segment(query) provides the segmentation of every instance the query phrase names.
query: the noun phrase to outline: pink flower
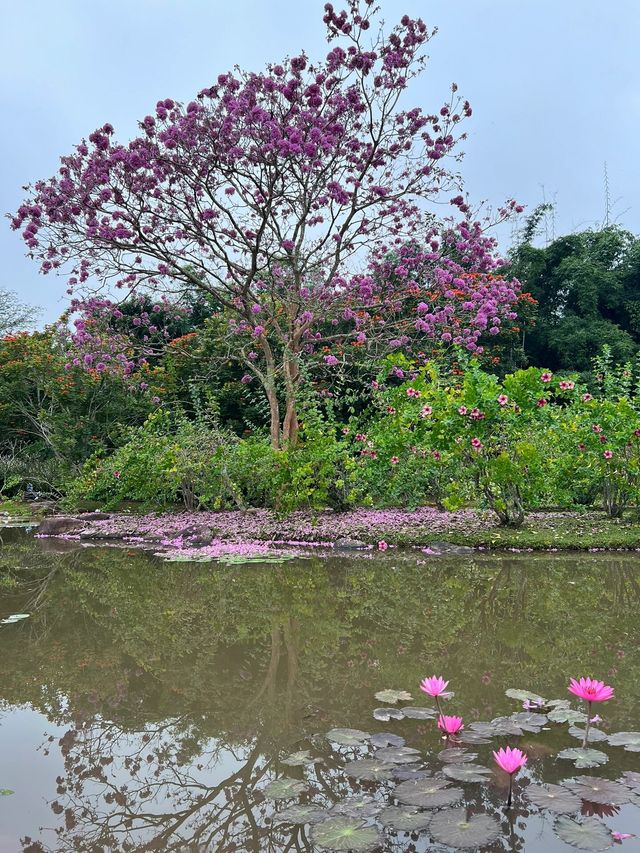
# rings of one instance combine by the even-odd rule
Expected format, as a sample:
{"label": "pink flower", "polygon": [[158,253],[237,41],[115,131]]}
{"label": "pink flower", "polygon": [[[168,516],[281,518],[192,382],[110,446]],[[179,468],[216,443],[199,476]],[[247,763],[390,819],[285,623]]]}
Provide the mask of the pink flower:
{"label": "pink flower", "polygon": [[537,402],[537,406],[539,407],[543,407],[547,405],[547,400],[543,398],[540,398]]}
{"label": "pink flower", "polygon": [[410,397],[418,398],[421,396],[421,392],[419,390],[412,388],[414,387],[409,387],[406,391],[407,396]]}
{"label": "pink flower", "polygon": [[348,435],[350,432],[350,428],[348,427],[343,427],[342,430],[341,429],[343,435]]}
{"label": "pink flower", "polygon": [[594,679],[581,677],[578,681],[571,677],[568,691],[588,702],[594,702],[607,701],[613,697],[614,693],[614,689],[603,682]]}
{"label": "pink flower", "polygon": [[114,471],[114,477],[119,479],[121,476],[121,472],[119,471]]}
{"label": "pink flower", "polygon": [[386,409],[387,414],[388,414],[392,415],[396,413],[396,409],[394,407],[390,406],[389,405]]}
{"label": "pink flower", "polygon": [[449,682],[444,680],[441,676],[436,677],[435,675],[430,677],[426,677],[420,684],[420,689],[425,693],[433,697],[439,696],[445,693]]}
{"label": "pink flower", "polygon": [[633,834],[627,833],[623,833],[616,831],[612,831],[612,839],[617,843],[621,843],[623,840],[637,837]]}
{"label": "pink flower", "polygon": [[504,394],[502,394],[498,396],[497,401],[501,406],[503,406],[507,404],[509,400],[508,396]]}
{"label": "pink flower", "polygon": [[437,724],[439,729],[447,735],[455,735],[464,728],[462,718],[457,716],[452,716],[440,715]]}
{"label": "pink flower", "polygon": [[389,547],[387,543],[383,540],[382,540],[377,543],[378,550],[382,551],[386,551]]}
{"label": "pink flower", "polygon": [[602,433],[603,429],[599,424],[593,424],[592,427],[592,431],[597,434]]}
{"label": "pink flower", "polygon": [[553,375],[551,372],[543,372],[540,378],[543,383],[547,383],[552,381]]}
{"label": "pink flower", "polygon": [[587,402],[593,400],[592,394],[586,393],[582,395],[582,401]]}
{"label": "pink flower", "polygon": [[613,456],[613,452],[610,450],[605,450],[603,453],[603,457],[608,460],[612,458]]}
{"label": "pink flower", "polygon": [[493,752],[493,756],[495,761],[502,770],[511,775],[515,774],[519,770],[527,763],[527,755],[517,748],[505,747]]}
{"label": "pink flower", "polygon": [[562,390],[573,390],[575,387],[575,382],[571,381],[561,381],[559,384],[559,388]]}
{"label": "pink flower", "polygon": [[441,455],[439,451],[435,450],[433,451],[432,452],[432,457],[437,461],[439,461],[441,459]]}
{"label": "pink flower", "polygon": [[396,465],[400,462],[399,457],[395,456],[393,456],[390,461],[391,465],[395,466]]}
{"label": "pink flower", "polygon": [[355,436],[355,440],[361,442],[365,441],[367,437],[366,434],[361,433],[357,433]]}
{"label": "pink flower", "polygon": [[458,413],[463,416],[467,414],[468,410],[466,406],[462,405],[458,408]]}
{"label": "pink flower", "polygon": [[424,405],[421,410],[421,418],[425,418],[431,415],[433,410],[432,411],[432,407],[428,405]]}
{"label": "pink flower", "polygon": [[481,449],[483,445],[479,438],[475,437],[471,439],[471,443],[472,447],[477,450]]}
{"label": "pink flower", "polygon": [[636,429],[634,432],[634,436],[639,437],[640,437],[640,429]]}

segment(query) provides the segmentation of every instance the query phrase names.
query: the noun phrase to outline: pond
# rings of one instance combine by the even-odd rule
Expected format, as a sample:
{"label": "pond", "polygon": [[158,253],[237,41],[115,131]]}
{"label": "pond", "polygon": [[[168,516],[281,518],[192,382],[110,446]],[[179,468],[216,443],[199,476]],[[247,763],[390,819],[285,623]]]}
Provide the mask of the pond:
{"label": "pond", "polygon": [[[637,738],[618,746],[608,742],[611,733],[637,731],[640,721],[640,562],[637,556],[608,554],[482,555],[427,559],[418,550],[312,557],[275,564],[218,565],[164,562],[144,551],[35,539],[24,531],[4,531],[0,553],[0,619],[22,613],[30,616],[1,625],[0,850],[9,852],[214,851],[319,851],[328,849],[398,851],[473,849],[534,853],[607,848],[613,843],[612,831],[640,834],[640,751]],[[595,766],[580,768],[559,753],[581,747],[582,717],[550,704],[527,711],[504,691],[524,689],[551,700],[571,700],[571,710],[583,712],[584,704],[566,692],[570,676],[597,676],[616,688],[615,698],[595,709],[604,719],[594,727]],[[445,743],[437,732],[433,699],[419,691],[420,680],[441,673],[454,693],[444,712],[464,717],[462,743]],[[530,759],[515,779],[513,809],[505,811],[508,777],[494,766],[491,751],[506,745],[521,747]],[[413,697],[395,702],[384,690],[406,691]]]}

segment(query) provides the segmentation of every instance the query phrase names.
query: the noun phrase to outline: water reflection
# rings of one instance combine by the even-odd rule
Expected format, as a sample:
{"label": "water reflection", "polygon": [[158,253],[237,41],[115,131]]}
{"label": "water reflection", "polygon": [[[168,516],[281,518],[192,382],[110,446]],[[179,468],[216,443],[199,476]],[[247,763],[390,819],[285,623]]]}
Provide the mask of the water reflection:
{"label": "water reflection", "polygon": [[[17,792],[0,803],[6,817],[2,849],[30,851],[264,851],[315,850],[309,826],[282,825],[276,815],[293,802],[315,802],[327,808],[362,795],[388,806],[393,783],[371,783],[345,775],[345,762],[372,754],[372,748],[333,745],[322,736],[334,726],[395,733],[420,750],[430,769],[442,769],[436,756],[442,746],[429,720],[374,721],[375,692],[384,688],[410,689],[418,705],[417,684],[424,675],[444,671],[456,690],[455,709],[469,722],[519,710],[503,693],[512,686],[564,698],[568,675],[597,674],[615,683],[619,697],[604,714],[610,731],[635,729],[640,687],[636,615],[640,591],[636,557],[593,555],[459,558],[422,563],[414,554],[304,561],[273,566],[218,567],[160,563],[142,552],[108,548],[67,549],[64,554],[15,532],[0,550],[1,614],[31,612],[29,620],[0,628],[3,709],[20,716],[20,724],[0,725],[3,753],[34,768],[39,784],[27,785],[17,774],[0,782]],[[554,758],[558,750],[580,743],[560,728],[519,738],[531,757],[512,812],[504,814],[505,780],[494,772],[487,784],[462,784],[469,814],[485,812],[500,820],[501,836],[487,850],[568,850],[553,832],[553,817],[528,805],[521,792],[531,780],[557,783],[582,772],[614,778],[638,765],[632,754],[610,747],[607,766],[584,772]],[[582,802],[581,811],[625,832],[638,823],[638,808],[631,803],[618,807]],[[282,776],[306,781],[309,790],[289,802],[266,799],[265,785]],[[397,833],[387,836],[383,850],[420,851],[430,849],[429,834]],[[304,767],[287,766],[282,758],[302,748],[324,761]],[[488,765],[491,745],[479,745],[479,763]]]}

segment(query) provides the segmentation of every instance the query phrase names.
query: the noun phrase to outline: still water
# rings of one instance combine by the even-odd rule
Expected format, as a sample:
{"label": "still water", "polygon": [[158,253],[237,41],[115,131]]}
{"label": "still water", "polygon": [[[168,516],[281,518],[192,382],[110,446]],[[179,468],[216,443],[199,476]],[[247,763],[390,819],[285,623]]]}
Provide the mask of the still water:
{"label": "still water", "polygon": [[[640,559],[632,555],[500,555],[427,559],[418,551],[372,555],[345,554],[265,565],[168,564],[142,551],[36,540],[21,531],[4,531],[0,554],[0,618],[27,613],[30,617],[0,626],[0,787],[8,792],[0,797],[0,852],[5,853],[148,851],[273,851],[347,850],[410,851],[473,849],[546,853],[611,846],[611,831],[640,832],[640,753],[608,744],[607,735],[640,729]],[[597,766],[580,769],[557,753],[583,745],[566,724],[535,718],[519,735],[476,725],[523,711],[522,702],[506,697],[507,688],[527,689],[548,699],[572,699],[572,709],[584,710],[565,690],[570,676],[597,676],[616,688],[615,699],[599,707]],[[444,712],[463,716],[469,741],[452,745],[467,752],[439,754],[446,748],[431,718],[374,718],[401,708],[432,709],[432,700],[417,689],[421,678],[443,673],[454,693]],[[491,750],[508,745],[524,748],[530,760],[514,783],[514,807],[506,813],[507,777],[492,767]],[[540,785],[565,784],[566,815],[533,802],[529,795]],[[425,779],[436,783],[393,812],[408,786]],[[384,689],[409,691],[413,699],[393,704],[374,697]],[[285,811],[299,804],[314,804],[307,813]],[[598,779],[623,781],[608,790]],[[631,853],[640,840],[623,841]]]}

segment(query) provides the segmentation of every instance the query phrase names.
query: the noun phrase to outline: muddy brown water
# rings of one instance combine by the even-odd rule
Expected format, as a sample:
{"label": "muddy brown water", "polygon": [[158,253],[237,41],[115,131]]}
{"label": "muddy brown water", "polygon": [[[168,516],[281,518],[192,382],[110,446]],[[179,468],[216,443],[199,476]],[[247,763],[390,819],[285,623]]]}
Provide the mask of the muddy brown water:
{"label": "muddy brown water", "polygon": [[[364,823],[382,833],[376,851],[454,850],[428,828],[415,834],[383,827],[378,810],[394,802],[395,779],[364,780],[348,775],[344,764],[374,754],[369,740],[342,746],[324,737],[333,727],[359,729],[368,734],[392,733],[419,751],[417,767],[438,777],[444,767],[437,754],[444,748],[432,720],[374,720],[375,707],[432,707],[417,685],[425,675],[444,674],[455,693],[445,710],[463,716],[466,726],[523,710],[504,694],[509,687],[531,690],[549,699],[566,699],[569,676],[593,675],[616,687],[616,699],[599,708],[603,733],[640,730],[640,557],[623,554],[478,555],[471,557],[429,558],[416,549],[377,555],[344,554],[265,565],[172,564],[139,550],[39,540],[23,530],[2,531],[0,550],[0,618],[29,613],[28,618],[0,626],[0,789],[13,792],[0,795],[0,851],[4,852],[248,851],[321,851],[315,826],[282,823],[277,815],[293,804],[310,802],[327,811],[357,797],[375,803]],[[549,853],[576,850],[557,836],[556,814],[532,805],[524,796],[530,784],[569,783],[580,775],[618,781],[626,771],[640,771],[640,755],[604,741],[590,744],[608,760],[595,768],[577,769],[557,753],[582,743],[558,724],[465,747],[479,755],[474,762],[492,769],[491,751],[501,745],[521,746],[530,755],[526,770],[516,779],[513,810],[505,813],[506,779],[493,769],[484,782],[451,782],[463,792],[455,806],[497,820],[498,837],[480,849]],[[595,803],[584,798],[569,817],[640,835],[640,785],[619,803]],[[306,789],[289,799],[271,800],[268,785],[282,776],[303,782]],[[386,688],[409,690],[414,700],[394,706],[376,700],[373,694]],[[282,760],[302,749],[321,762],[291,767]],[[624,841],[631,853],[640,841]]]}

